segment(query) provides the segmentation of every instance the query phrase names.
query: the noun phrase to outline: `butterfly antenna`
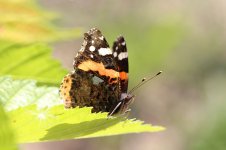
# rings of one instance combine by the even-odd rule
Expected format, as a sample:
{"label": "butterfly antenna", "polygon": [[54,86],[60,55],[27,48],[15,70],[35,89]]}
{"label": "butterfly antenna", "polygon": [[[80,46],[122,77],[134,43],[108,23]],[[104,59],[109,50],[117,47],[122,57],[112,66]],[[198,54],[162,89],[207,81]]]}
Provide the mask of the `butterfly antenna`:
{"label": "butterfly antenna", "polygon": [[159,71],[157,74],[151,77],[147,78],[143,78],[142,81],[129,91],[129,94],[133,93],[134,91],[143,85],[148,82],[162,73],[162,71]]}

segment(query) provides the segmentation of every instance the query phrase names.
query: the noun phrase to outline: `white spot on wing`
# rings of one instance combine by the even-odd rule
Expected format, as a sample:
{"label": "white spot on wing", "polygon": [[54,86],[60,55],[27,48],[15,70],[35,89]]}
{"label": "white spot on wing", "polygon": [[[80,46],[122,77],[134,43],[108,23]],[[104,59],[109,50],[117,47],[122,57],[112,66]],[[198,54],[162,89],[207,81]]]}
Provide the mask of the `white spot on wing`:
{"label": "white spot on wing", "polygon": [[91,51],[95,51],[95,47],[94,46],[90,46],[89,49]]}
{"label": "white spot on wing", "polygon": [[114,57],[117,57],[117,52],[115,52],[113,53]]}
{"label": "white spot on wing", "polygon": [[112,50],[109,48],[100,48],[98,51],[100,55],[104,56],[107,55],[112,54]]}
{"label": "white spot on wing", "polygon": [[92,59],[94,57],[91,53],[90,56]]}
{"label": "white spot on wing", "polygon": [[119,61],[120,60],[124,59],[128,57],[128,53],[126,52],[121,52],[118,56]]}
{"label": "white spot on wing", "polygon": [[101,40],[103,40],[105,38],[102,36],[98,38]]}
{"label": "white spot on wing", "polygon": [[126,44],[126,42],[124,41],[121,43],[124,47]]}
{"label": "white spot on wing", "polygon": [[93,43],[91,44],[94,44],[94,40],[90,41]]}
{"label": "white spot on wing", "polygon": [[118,50],[118,46],[116,46],[116,50]]}

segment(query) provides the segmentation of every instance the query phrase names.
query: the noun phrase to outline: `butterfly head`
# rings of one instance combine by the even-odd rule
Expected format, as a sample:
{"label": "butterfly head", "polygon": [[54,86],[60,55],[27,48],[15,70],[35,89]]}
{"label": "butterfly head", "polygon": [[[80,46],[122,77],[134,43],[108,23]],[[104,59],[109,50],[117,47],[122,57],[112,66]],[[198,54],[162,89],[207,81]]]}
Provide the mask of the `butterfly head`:
{"label": "butterfly head", "polygon": [[134,98],[135,96],[131,94],[123,93],[122,92],[120,100],[113,108],[109,113],[108,116],[117,116],[119,113],[119,115],[123,115],[130,111],[129,107],[130,105],[134,100]]}

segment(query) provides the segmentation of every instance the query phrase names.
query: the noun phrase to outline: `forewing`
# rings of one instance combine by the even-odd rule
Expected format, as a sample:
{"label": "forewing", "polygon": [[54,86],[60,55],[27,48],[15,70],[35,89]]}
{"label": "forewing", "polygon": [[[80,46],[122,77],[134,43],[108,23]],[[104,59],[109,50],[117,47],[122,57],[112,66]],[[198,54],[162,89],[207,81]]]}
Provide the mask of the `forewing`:
{"label": "forewing", "polygon": [[118,78],[119,78],[119,74],[117,64],[112,54],[113,54],[112,50],[109,48],[109,44],[107,42],[105,38],[99,30],[95,28],[93,28],[84,34],[84,41],[82,46],[74,60],[74,66],[75,70],[80,69],[84,71],[88,71],[93,74],[103,79],[103,76],[105,81],[107,81],[106,80],[111,83],[116,83]]}

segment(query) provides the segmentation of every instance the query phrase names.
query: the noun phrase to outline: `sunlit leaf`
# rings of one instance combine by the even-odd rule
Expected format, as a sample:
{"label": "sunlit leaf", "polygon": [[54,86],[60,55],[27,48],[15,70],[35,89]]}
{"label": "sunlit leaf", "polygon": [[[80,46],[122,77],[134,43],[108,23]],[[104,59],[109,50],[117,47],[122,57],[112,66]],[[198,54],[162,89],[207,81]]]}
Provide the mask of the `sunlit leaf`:
{"label": "sunlit leaf", "polygon": [[3,150],[16,150],[17,148],[15,143],[14,136],[9,123],[9,119],[7,117],[1,104],[0,105],[0,149]]}
{"label": "sunlit leaf", "polygon": [[42,141],[58,140],[75,139],[95,137],[116,135],[121,134],[135,133],[148,132],[154,132],[161,131],[165,128],[158,126],[153,126],[149,124],[145,124],[141,121],[133,119],[117,118],[107,118],[107,113],[96,113],[98,114],[91,113],[91,108],[78,108],[66,110],[61,104],[60,106],[56,106],[49,109],[38,109],[34,106],[30,106],[21,108],[14,111],[10,112],[11,119],[14,120],[12,124],[17,133],[17,139],[19,143],[35,142]]}
{"label": "sunlit leaf", "polygon": [[59,84],[63,77],[67,72],[66,70],[62,68],[60,63],[56,60],[52,58],[51,59],[52,51],[47,45],[41,44],[22,45],[18,44],[14,44],[10,42],[0,42],[0,64],[1,68],[0,71],[0,75],[11,75],[16,78],[18,78],[25,79],[23,78],[33,79],[37,80],[39,83],[58,84]]}
{"label": "sunlit leaf", "polygon": [[7,41],[11,41],[17,43],[23,43],[42,42],[40,41],[48,42],[65,39],[77,37],[81,35],[81,28],[68,29],[64,29],[57,26],[52,22],[59,16],[54,13],[46,11],[37,5],[36,1],[31,0],[31,1],[16,1],[10,0],[12,1],[6,1],[0,0],[0,40]]}
{"label": "sunlit leaf", "polygon": [[48,87],[44,86],[38,87],[36,86],[36,82],[33,80],[13,80],[12,78],[8,77],[0,77],[0,88],[1,86],[0,93],[0,103],[2,103],[5,109],[9,111],[9,110],[13,110],[18,108],[19,107],[28,106],[26,105],[36,104],[38,108],[42,108],[49,107],[56,105],[62,104],[59,98],[58,93],[58,88],[54,87]]}
{"label": "sunlit leaf", "polygon": [[143,122],[135,119],[126,119],[122,117],[112,118],[107,118],[107,113],[91,113],[91,108],[85,108],[65,109],[61,103],[58,95],[57,88],[52,87],[37,87],[34,81],[28,80],[13,80],[8,77],[0,77],[0,86],[2,87],[0,91],[0,99],[1,101],[9,112],[8,112],[11,122],[12,127],[16,133],[16,138],[19,143],[35,142],[42,141],[59,140],[74,139],[107,136],[130,133],[153,132],[161,131],[165,128],[158,126],[153,126],[149,124],[143,124]]}

